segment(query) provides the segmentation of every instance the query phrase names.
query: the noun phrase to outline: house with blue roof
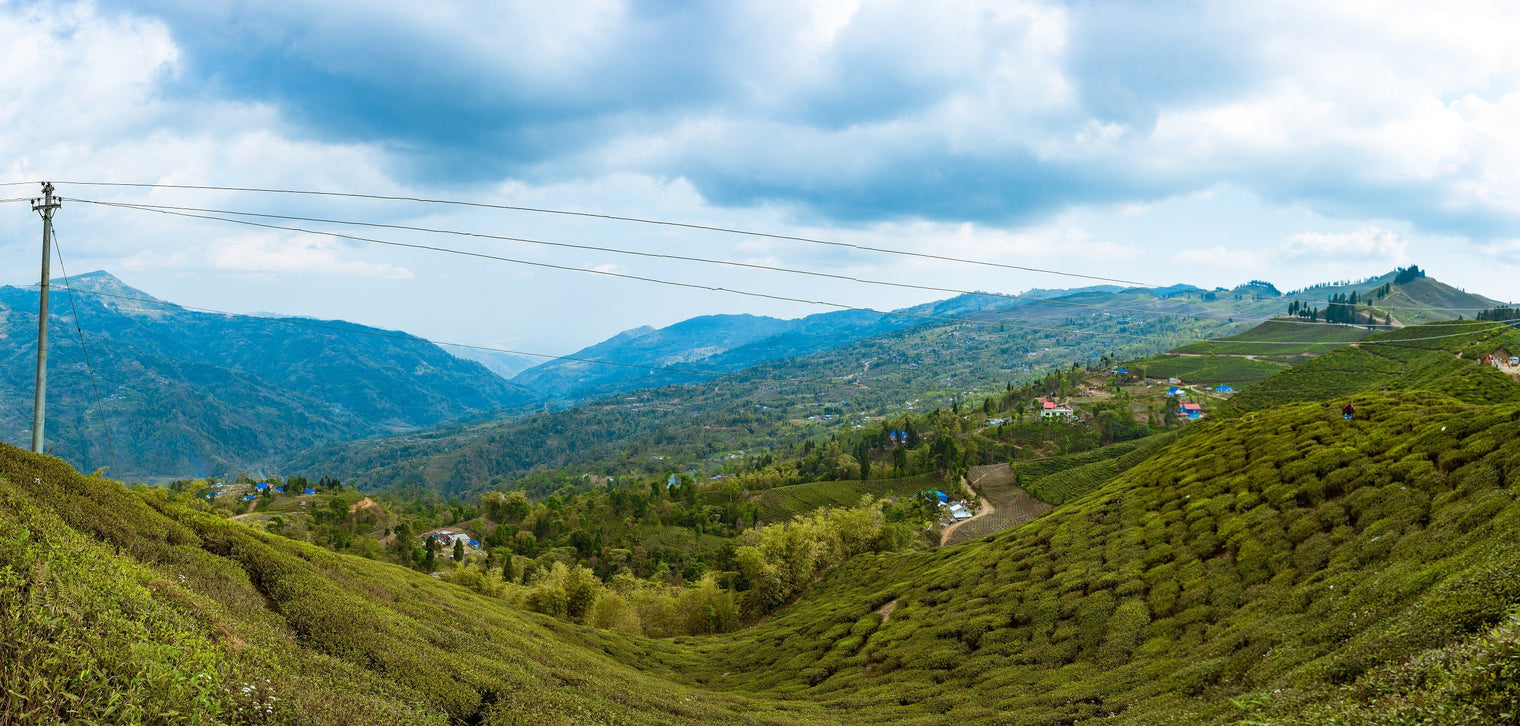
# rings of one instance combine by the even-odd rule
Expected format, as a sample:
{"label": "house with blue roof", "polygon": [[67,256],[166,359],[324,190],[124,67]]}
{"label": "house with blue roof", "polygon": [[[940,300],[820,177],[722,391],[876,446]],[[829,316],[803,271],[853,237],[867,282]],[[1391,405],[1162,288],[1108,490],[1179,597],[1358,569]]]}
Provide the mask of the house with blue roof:
{"label": "house with blue roof", "polygon": [[943,504],[948,502],[948,495],[942,491],[936,490],[930,490],[929,494],[930,493],[934,494],[937,498],[940,503]]}
{"label": "house with blue roof", "polygon": [[1182,395],[1183,391],[1179,388],[1175,386],[1169,388],[1166,392],[1168,396],[1175,396]]}
{"label": "house with blue roof", "polygon": [[267,483],[255,483],[255,489],[260,492],[264,491],[268,489],[270,485]]}
{"label": "house with blue roof", "polygon": [[1227,384],[1222,384],[1216,388],[1216,391],[1222,393],[1233,393],[1233,387]]}
{"label": "house with blue roof", "polygon": [[303,490],[303,494],[307,495],[311,495],[316,493],[316,489],[308,487]]}

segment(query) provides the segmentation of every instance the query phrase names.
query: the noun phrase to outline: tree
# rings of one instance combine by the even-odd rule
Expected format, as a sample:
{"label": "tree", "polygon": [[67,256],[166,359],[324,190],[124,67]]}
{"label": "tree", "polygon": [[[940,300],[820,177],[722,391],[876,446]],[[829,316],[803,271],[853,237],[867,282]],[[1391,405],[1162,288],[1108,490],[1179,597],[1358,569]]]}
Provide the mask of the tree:
{"label": "tree", "polygon": [[870,460],[871,450],[870,444],[863,437],[857,446],[856,453],[856,457],[859,462],[860,470],[860,479],[867,481],[870,477],[871,464]]}
{"label": "tree", "polygon": [[461,562],[464,558],[464,546],[463,539],[455,537],[453,549],[453,558],[455,562]]}
{"label": "tree", "polygon": [[423,561],[423,569],[429,572],[433,571],[435,565],[436,555],[440,547],[436,537],[428,537],[425,547],[425,553]]}
{"label": "tree", "polygon": [[409,523],[403,520],[393,528],[393,538],[389,546],[390,550],[403,562],[410,556],[411,550],[412,531]]}

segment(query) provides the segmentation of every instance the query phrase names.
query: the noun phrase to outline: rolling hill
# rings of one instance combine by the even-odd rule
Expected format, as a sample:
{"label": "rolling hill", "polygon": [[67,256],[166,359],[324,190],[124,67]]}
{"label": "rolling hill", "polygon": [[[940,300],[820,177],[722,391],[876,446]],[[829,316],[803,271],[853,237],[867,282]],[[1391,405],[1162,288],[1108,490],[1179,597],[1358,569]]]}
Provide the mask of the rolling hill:
{"label": "rolling hill", "polygon": [[[58,455],[87,470],[112,464],[111,444],[115,447],[116,477],[159,478],[228,473],[261,466],[279,454],[318,443],[413,429],[533,403],[537,399],[476,364],[455,358],[430,343],[399,332],[378,330],[340,321],[247,318],[196,312],[154,298],[101,271],[56,281],[49,323],[51,344],[46,442]],[[0,428],[4,441],[19,445],[30,441],[38,291],[4,286],[0,294]],[[65,289],[71,287],[111,431],[107,441]]]}
{"label": "rolling hill", "polygon": [[[0,446],[0,625],[10,657],[0,662],[4,715],[12,720],[107,719],[196,723],[230,721],[257,705],[263,722],[421,723],[1067,724],[1099,718],[1117,724],[1515,723],[1520,675],[1520,384],[1469,354],[1513,342],[1514,332],[1460,330],[1448,324],[1384,334],[1343,350],[1347,363],[1268,379],[1240,412],[1190,426],[1145,457],[1031,523],[958,546],[931,551],[857,556],[771,618],[730,634],[661,640],[579,626],[516,611],[504,602],[400,568],[316,549],[166,501],[161,492],[78,475],[58,460]],[[1401,363],[1383,391],[1352,364],[1376,344]],[[1348,424],[1334,409],[1352,391],[1370,414]]]}

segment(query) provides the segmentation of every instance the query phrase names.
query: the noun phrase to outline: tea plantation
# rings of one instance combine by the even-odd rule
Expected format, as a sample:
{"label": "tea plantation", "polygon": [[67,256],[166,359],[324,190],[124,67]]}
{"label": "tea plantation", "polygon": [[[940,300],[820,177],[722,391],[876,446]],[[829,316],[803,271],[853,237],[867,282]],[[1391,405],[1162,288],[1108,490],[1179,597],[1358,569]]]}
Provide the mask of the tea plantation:
{"label": "tea plantation", "polygon": [[[1243,390],[1229,414],[1082,463],[1099,468],[1059,487],[1064,503],[1034,522],[965,544],[924,552],[859,555],[825,576],[801,598],[747,629],[723,635],[654,639],[584,627],[514,610],[504,602],[395,566],[337,554],[168,503],[159,492],[82,476],[55,459],[0,446],[0,723],[959,724],[1071,724],[1097,718],[1121,724],[1520,723],[1520,383],[1474,360],[1474,352],[1520,343],[1515,333],[1426,326],[1370,338]],[[1346,423],[1337,407],[1352,392],[1365,416]],[[1031,480],[1035,487],[1068,475],[1052,469]]]}

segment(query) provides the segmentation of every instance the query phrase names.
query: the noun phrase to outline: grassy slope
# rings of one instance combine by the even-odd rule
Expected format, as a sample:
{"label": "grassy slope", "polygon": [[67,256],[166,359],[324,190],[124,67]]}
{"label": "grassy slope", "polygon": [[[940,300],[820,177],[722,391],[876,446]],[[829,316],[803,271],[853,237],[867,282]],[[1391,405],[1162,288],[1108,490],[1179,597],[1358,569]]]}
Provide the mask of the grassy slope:
{"label": "grassy slope", "polygon": [[237,722],[245,684],[267,684],[276,697],[274,722],[329,723],[690,723],[790,723],[793,716],[753,699],[707,693],[641,674],[598,653],[566,646],[555,633],[563,623],[514,611],[502,603],[400,568],[336,554],[146,498],[111,482],[80,476],[57,460],[0,446],[0,631],[6,652],[0,663],[0,721],[138,721],[179,723]]}
{"label": "grassy slope", "polygon": [[1150,436],[1139,440],[1115,444],[1091,451],[1034,461],[1017,463],[1016,468],[1020,483],[1035,497],[1052,504],[1062,504],[1094,489],[1144,461],[1176,437],[1176,433],[1164,433]]}
{"label": "grassy slope", "polygon": [[1240,334],[1192,344],[1180,348],[1174,352],[1214,355],[1253,355],[1278,357],[1322,353],[1335,347],[1367,337],[1370,331],[1358,327],[1324,324],[1308,324],[1286,320],[1271,320]]}
{"label": "grassy slope", "polygon": [[1314,356],[1326,353],[1340,346],[1366,338],[1371,333],[1363,328],[1323,324],[1306,324],[1283,320],[1272,320],[1239,334],[1184,346],[1169,354],[1137,362],[1134,366],[1143,366],[1150,377],[1177,377],[1190,383],[1231,384],[1238,387],[1258,382]]}
{"label": "grassy slope", "polygon": [[[1422,392],[1379,395],[1379,420],[1346,424],[1314,404],[1289,405],[1237,420],[1200,423],[1160,455],[1050,515],[981,543],[916,555],[862,557],[829,575],[816,592],[762,625],[731,636],[658,644],[634,655],[616,636],[595,638],[621,658],[664,664],[670,675],[721,690],[782,695],[846,711],[860,723],[1059,723],[1115,713],[1119,723],[1216,723],[1241,716],[1229,699],[1266,699],[1265,713],[1289,716],[1346,698],[1340,687],[1480,634],[1520,602],[1520,502],[1520,405],[1480,406]],[[1448,695],[1452,709],[1479,709],[1478,718],[1498,719],[1499,710],[1480,710],[1519,694],[1513,681],[1478,684],[1472,693]],[[871,611],[890,601],[898,603],[887,624]]]}
{"label": "grassy slope", "polygon": [[1473,362],[1496,349],[1520,350],[1520,332],[1509,326],[1453,322],[1412,327],[1371,336],[1356,345],[1339,348],[1244,390],[1233,398],[1230,407],[1240,411],[1257,410],[1290,402],[1342,400],[1350,396],[1376,390],[1443,390],[1475,403],[1520,402],[1520,392],[1508,377],[1492,368]]}

